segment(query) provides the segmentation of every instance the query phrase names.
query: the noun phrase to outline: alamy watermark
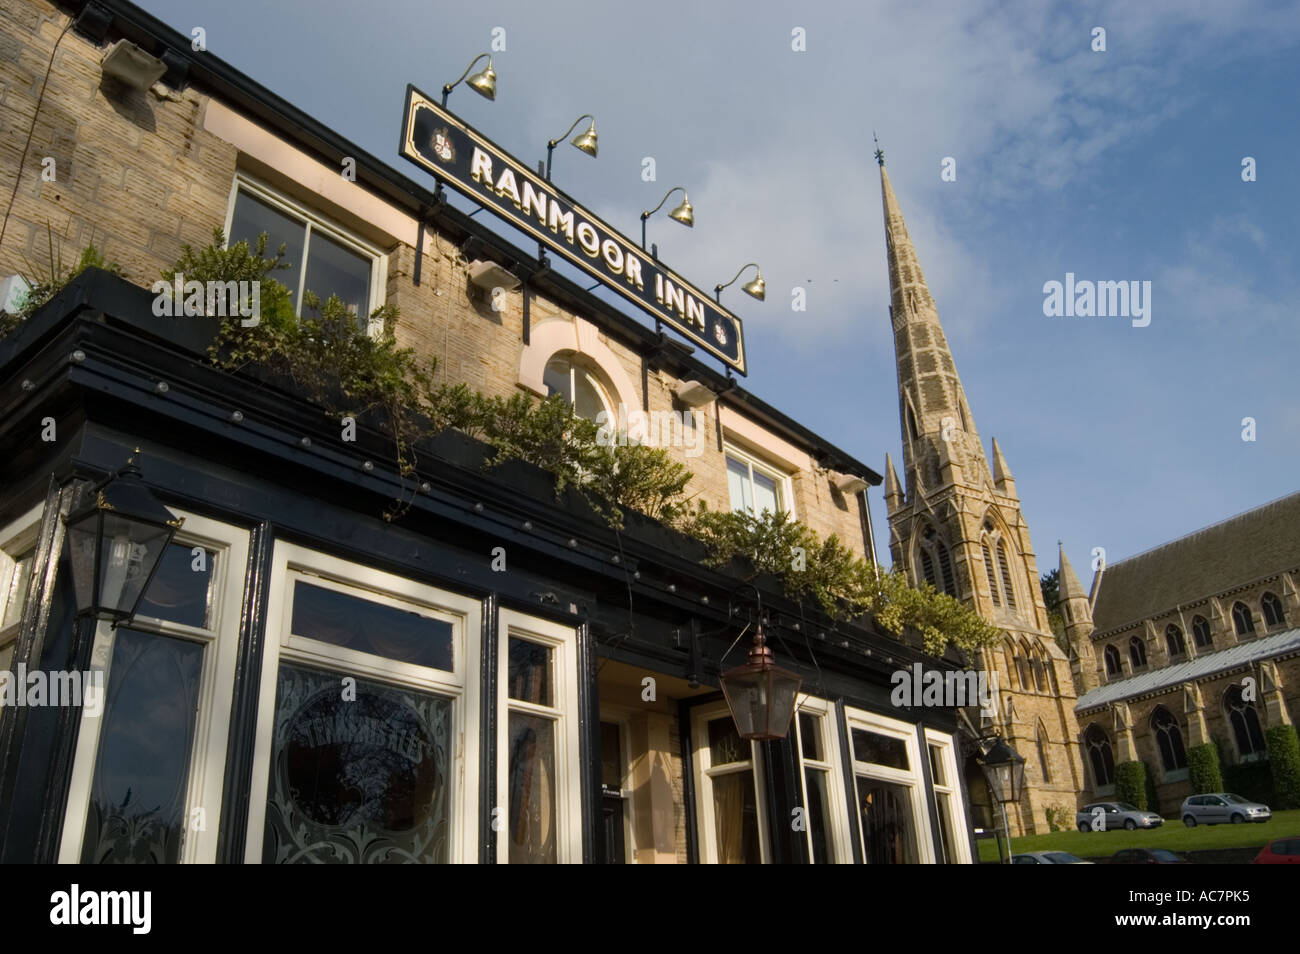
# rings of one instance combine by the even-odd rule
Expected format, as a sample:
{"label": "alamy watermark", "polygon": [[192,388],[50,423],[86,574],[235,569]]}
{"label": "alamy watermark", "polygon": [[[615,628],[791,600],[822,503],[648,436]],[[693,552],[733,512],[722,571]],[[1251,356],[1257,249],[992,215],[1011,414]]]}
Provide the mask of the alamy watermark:
{"label": "alamy watermark", "polygon": [[1132,327],[1147,327],[1151,320],[1151,281],[1124,280],[1118,281],[1076,281],[1074,272],[1067,272],[1064,283],[1052,279],[1043,285],[1044,300],[1043,312],[1046,317],[1132,317]]}
{"label": "alamy watermark", "polygon": [[159,279],[150,287],[154,294],[153,314],[160,317],[197,317],[206,316],[242,318],[241,327],[256,327],[260,322],[260,281],[210,281],[186,280],[182,272],[177,272],[172,282]]}
{"label": "alamy watermark", "polygon": [[947,708],[979,707],[982,716],[996,717],[997,672],[990,673],[983,670],[950,670],[928,669],[915,662],[910,668],[896,670],[891,677],[892,689],[890,698],[892,705],[898,708],[940,707]]}
{"label": "alamy watermark", "polygon": [[598,425],[597,442],[600,447],[626,446],[630,443],[653,447],[683,447],[687,458],[702,456],[705,438],[703,414],[694,409],[645,411],[635,408],[629,410],[625,404],[620,403],[616,413],[603,410],[597,413],[594,421]]}
{"label": "alamy watermark", "polygon": [[39,670],[28,672],[25,663],[18,663],[15,672],[0,669],[0,706],[6,707],[81,706],[90,716],[97,717],[102,714],[104,703],[104,674],[102,670],[84,671],[61,671],[47,672]]}

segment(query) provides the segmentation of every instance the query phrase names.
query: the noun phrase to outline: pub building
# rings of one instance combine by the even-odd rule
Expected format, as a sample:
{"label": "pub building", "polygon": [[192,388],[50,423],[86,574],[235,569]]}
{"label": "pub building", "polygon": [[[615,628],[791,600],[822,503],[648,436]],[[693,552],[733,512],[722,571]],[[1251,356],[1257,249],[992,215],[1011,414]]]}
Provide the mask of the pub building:
{"label": "pub building", "polygon": [[[694,411],[685,442],[667,449],[694,474],[688,490],[712,509],[781,510],[875,559],[866,495],[881,476],[749,391],[741,318],[690,283],[416,88],[407,91],[397,169],[292,106],[131,3],[7,0],[1,9],[5,183],[18,182],[0,246],[0,277],[25,272],[56,234],[65,264],[92,242],[121,273],[88,268],[0,342],[0,662],[12,675],[45,673],[48,697],[19,693],[0,710],[0,856],[5,862],[970,863],[974,854],[958,712],[890,705],[891,674],[902,668],[955,668],[863,620],[839,623],[787,598],[776,579],[706,566],[703,544],[633,512],[618,533],[575,493],[557,499],[551,475],[518,461],[485,471],[486,444],[451,430],[420,446],[414,482],[397,474],[390,437],[361,419],[351,441],[322,409],[258,368],[220,371],[205,354],[219,318],[160,316],[153,284],[187,244],[204,247],[220,227],[231,242],[267,233],[294,267],[279,275],[294,293],[336,294],[362,316],[395,304],[398,342],[437,362],[438,374],[492,396],[563,394],[581,415]],[[800,678],[793,719],[773,691],[743,717],[772,718],[778,739],[742,740],[719,677],[742,664],[760,626],[776,665]],[[617,307],[552,266],[562,258],[624,296]],[[491,212],[474,218],[444,201],[452,189]],[[390,522],[383,509],[405,493],[410,509]]]}

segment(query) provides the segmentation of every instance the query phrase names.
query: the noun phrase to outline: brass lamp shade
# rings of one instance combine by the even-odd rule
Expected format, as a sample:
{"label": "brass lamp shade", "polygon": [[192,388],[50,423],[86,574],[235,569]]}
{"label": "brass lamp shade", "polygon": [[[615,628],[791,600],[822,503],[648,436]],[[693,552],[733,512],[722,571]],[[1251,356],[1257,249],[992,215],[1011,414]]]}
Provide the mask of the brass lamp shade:
{"label": "brass lamp shade", "polygon": [[767,648],[760,626],[749,654],[748,662],[722,674],[720,681],[738,733],[745,740],[774,740],[786,737],[794,713],[797,695],[802,681],[799,675],[774,665],[772,652]]}
{"label": "brass lamp shade", "polygon": [[573,145],[585,153],[593,157],[597,156],[598,149],[597,136],[594,119],[587,130],[574,137],[571,141]]}
{"label": "brass lamp shade", "polygon": [[765,300],[765,282],[760,273],[754,280],[743,285],[742,290],[756,299],[761,301]]}
{"label": "brass lamp shade", "polygon": [[669,217],[679,222],[688,227],[693,227],[694,222],[693,213],[693,208],[688,199],[684,196],[683,203],[669,213]]}
{"label": "brass lamp shade", "polygon": [[491,57],[485,69],[469,77],[466,81],[467,85],[489,100],[494,102],[496,93],[496,75],[493,69]]}

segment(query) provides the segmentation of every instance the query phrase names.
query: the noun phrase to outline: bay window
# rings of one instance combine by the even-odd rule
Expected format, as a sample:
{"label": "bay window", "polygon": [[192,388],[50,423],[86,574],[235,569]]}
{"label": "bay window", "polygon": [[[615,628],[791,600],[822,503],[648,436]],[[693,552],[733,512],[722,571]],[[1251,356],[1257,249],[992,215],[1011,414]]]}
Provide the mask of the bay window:
{"label": "bay window", "polygon": [[933,863],[934,857],[930,842],[915,728],[909,724],[887,719],[857,709],[846,709],[849,732],[856,804],[855,809],[857,832],[864,862],[872,864],[900,864]]}
{"label": "bay window", "polygon": [[245,861],[271,863],[443,863],[477,861],[477,638],[481,609],[479,602],[394,575],[286,543],[276,543],[272,565]]}
{"label": "bay window", "polygon": [[225,760],[248,543],[247,532],[172,507],[186,521],[166,551],[131,624],[114,628],[108,621],[94,622],[90,675],[104,690],[85,688],[59,859],[63,862],[102,863],[215,862]]}

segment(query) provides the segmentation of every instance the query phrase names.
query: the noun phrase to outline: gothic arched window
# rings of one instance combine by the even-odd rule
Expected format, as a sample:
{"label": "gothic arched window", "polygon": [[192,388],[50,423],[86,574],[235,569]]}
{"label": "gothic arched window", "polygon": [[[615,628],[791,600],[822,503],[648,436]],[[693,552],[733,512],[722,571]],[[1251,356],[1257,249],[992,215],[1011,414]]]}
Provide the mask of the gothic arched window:
{"label": "gothic arched window", "polygon": [[998,565],[1000,569],[1006,603],[1011,610],[1016,608],[1016,602],[1015,593],[1004,543],[1000,539],[996,545]]}
{"label": "gothic arched window", "polygon": [[1213,645],[1211,631],[1209,622],[1203,617],[1198,615],[1193,618],[1192,628],[1195,645],[1199,648],[1212,648]]}
{"label": "gothic arched window", "polygon": [[1245,636],[1255,633],[1252,615],[1249,608],[1245,603],[1238,601],[1233,606],[1232,613],[1235,631],[1238,636]]}
{"label": "gothic arched window", "polygon": [[1036,736],[1035,740],[1042,778],[1045,783],[1051,783],[1052,779],[1047,752],[1047,732],[1040,719],[1036,727]]}
{"label": "gothic arched window", "polygon": [[1095,723],[1088,727],[1084,736],[1085,747],[1093,773],[1095,786],[1100,787],[1112,784],[1114,775],[1114,757],[1108,737],[1103,729]]}
{"label": "gothic arched window", "polygon": [[1246,759],[1265,752],[1265,742],[1254,701],[1245,700],[1241,686],[1233,685],[1228,688],[1224,695],[1224,709],[1233,730],[1235,742],[1242,758]]}
{"label": "gothic arched window", "polygon": [[1163,706],[1157,706],[1152,712],[1150,720],[1151,730],[1161,757],[1163,767],[1166,772],[1187,768],[1187,760],[1180,727],[1171,713]]}
{"label": "gothic arched window", "polygon": [[1166,631],[1166,638],[1168,653],[1170,657],[1180,656],[1186,654],[1186,647],[1182,631],[1175,624],[1168,624]]}
{"label": "gothic arched window", "polygon": [[1282,604],[1278,597],[1273,592],[1266,592],[1263,596],[1261,601],[1264,620],[1268,627],[1285,624],[1285,616]]}
{"label": "gothic arched window", "polygon": [[992,555],[987,541],[982,547],[987,579],[990,590],[992,601],[995,607],[1002,606],[999,588],[996,580]]}
{"label": "gothic arched window", "polygon": [[1107,676],[1119,676],[1122,672],[1122,666],[1119,652],[1114,645],[1107,645],[1104,652],[1105,667]]}
{"label": "gothic arched window", "polygon": [[1134,670],[1138,670],[1146,667],[1147,663],[1145,645],[1139,637],[1135,636],[1130,641],[1129,648],[1131,664]]}
{"label": "gothic arched window", "polygon": [[1035,686],[1038,692],[1043,693],[1048,692],[1048,686],[1044,663],[1042,658],[1041,651],[1036,649],[1032,657],[1031,662]]}
{"label": "gothic arched window", "polygon": [[949,551],[932,525],[926,525],[921,532],[918,547],[918,555],[923,579],[936,590],[957,598],[956,583]]}

